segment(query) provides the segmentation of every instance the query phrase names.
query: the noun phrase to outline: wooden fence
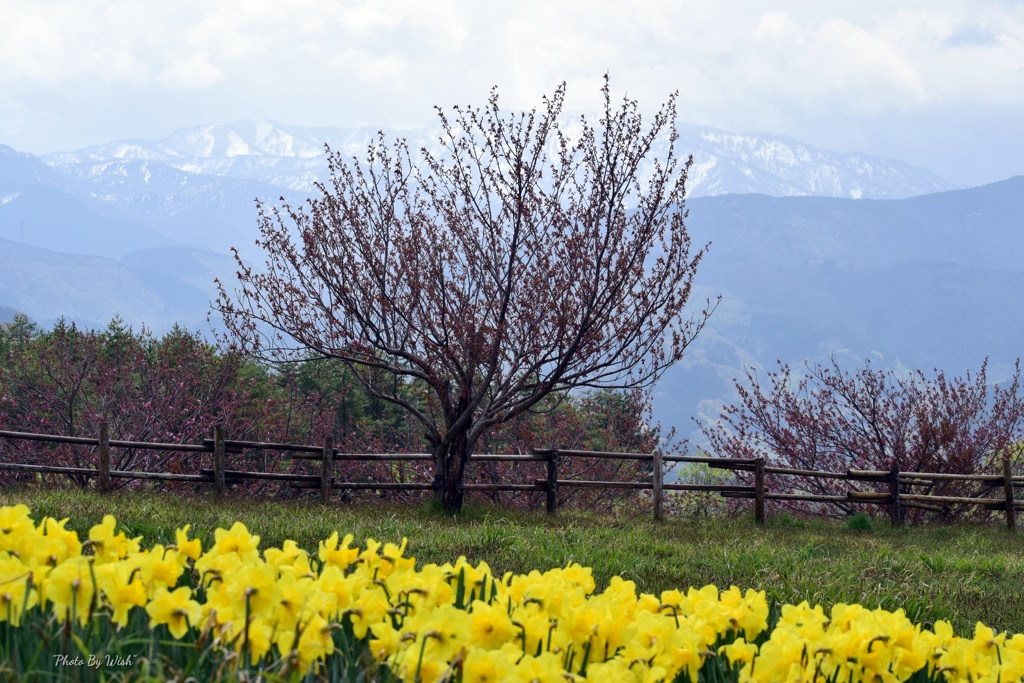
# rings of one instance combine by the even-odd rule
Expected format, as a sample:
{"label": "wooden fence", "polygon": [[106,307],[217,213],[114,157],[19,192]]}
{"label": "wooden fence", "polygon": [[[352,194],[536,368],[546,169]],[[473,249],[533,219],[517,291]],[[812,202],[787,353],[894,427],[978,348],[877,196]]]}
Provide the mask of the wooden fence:
{"label": "wooden fence", "polygon": [[[655,519],[664,517],[665,492],[686,491],[718,493],[721,497],[754,499],[755,520],[765,522],[765,500],[884,505],[888,507],[893,524],[902,524],[904,507],[938,511],[955,504],[981,506],[987,510],[1004,510],[1007,527],[1015,530],[1015,511],[1024,508],[1024,500],[1015,500],[1014,487],[1024,487],[1024,476],[1013,476],[1009,460],[1004,458],[1000,474],[961,474],[902,472],[895,465],[889,470],[848,470],[844,472],[827,472],[770,466],[762,459],[736,459],[664,455],[659,452],[644,454],[586,451],[551,448],[532,450],[532,454],[480,454],[471,456],[471,461],[546,462],[546,476],[527,483],[465,484],[467,491],[545,491],[547,513],[556,512],[559,487],[652,490]],[[289,482],[294,489],[319,489],[321,503],[329,502],[331,489],[430,490],[433,484],[422,482],[343,482],[333,476],[334,464],[349,461],[376,462],[431,461],[434,456],[426,453],[382,454],[340,452],[327,437],[321,446],[227,440],[224,427],[215,428],[213,438],[203,440],[202,444],[176,444],[110,440],[108,425],[101,422],[97,437],[71,437],[0,430],[0,438],[90,446],[96,449],[96,468],[0,463],[0,470],[50,473],[98,478],[100,491],[111,491],[113,478],[212,483],[219,496],[225,494],[228,484],[251,480],[276,480]],[[110,470],[110,448],[123,448],[213,454],[213,469],[200,469],[198,474]],[[559,478],[559,461],[566,456],[615,460],[651,461],[651,481],[597,481]],[[225,469],[225,456],[258,449],[289,453],[292,459],[320,461],[320,474],[257,472]],[[766,474],[877,483],[886,487],[886,491],[847,491],[845,495],[773,492],[765,485]],[[674,463],[702,463],[714,468],[752,474],[752,485],[664,483],[665,465]],[[931,487],[941,481],[963,481],[987,484],[993,488],[1002,488],[1003,497],[956,497],[905,492],[916,487]]]}

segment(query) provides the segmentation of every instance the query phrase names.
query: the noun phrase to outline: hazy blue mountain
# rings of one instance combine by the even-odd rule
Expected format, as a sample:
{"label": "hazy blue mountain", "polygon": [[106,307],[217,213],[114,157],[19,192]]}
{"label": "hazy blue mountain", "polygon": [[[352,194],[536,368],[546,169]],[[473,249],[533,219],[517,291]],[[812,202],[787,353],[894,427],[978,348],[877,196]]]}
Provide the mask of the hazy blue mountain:
{"label": "hazy blue mountain", "polygon": [[785,259],[833,267],[913,261],[949,260],[982,266],[1020,268],[1019,256],[1005,246],[1021,239],[1021,217],[1019,213],[1024,178],[1018,177],[985,186],[892,201],[778,197],[739,195],[689,200],[691,230],[695,236],[714,240],[715,263],[757,256],[760,260]]}
{"label": "hazy blue mountain", "polygon": [[869,358],[884,368],[940,368],[954,374],[977,369],[988,355],[990,380],[1005,379],[1023,350],[1024,318],[1020,314],[1024,293],[1024,266],[1019,255],[1024,244],[1024,176],[991,185],[894,201],[849,200],[830,198],[776,198],[754,195],[699,198],[691,201],[688,225],[695,242],[713,241],[696,277],[699,297],[723,294],[722,306],[682,363],[668,372],[658,389],[656,417],[693,437],[692,414],[714,420],[723,401],[733,401],[732,378],[743,376],[743,367],[772,369],[778,359],[800,366],[805,359],[824,363],[833,352],[852,370]]}
{"label": "hazy blue mountain", "polygon": [[[5,193],[11,193],[31,186],[42,185],[51,185],[59,183],[59,176],[52,168],[36,156],[20,152],[6,145],[0,144],[0,189]],[[4,194],[0,194],[0,201],[3,201]]]}
{"label": "hazy blue mountain", "polygon": [[257,198],[272,201],[287,193],[292,201],[302,201],[303,197],[263,182],[190,173],[154,160],[129,159],[88,162],[57,167],[62,187],[96,207],[109,218],[140,224],[141,243],[133,244],[132,250],[153,246],[176,245],[191,246],[226,252],[233,246],[247,248],[253,241],[257,215],[255,202]]}
{"label": "hazy blue mountain", "polygon": [[131,221],[96,194],[68,179],[34,156],[17,152],[9,147],[0,146],[0,238],[23,245],[64,252],[118,257],[139,248],[161,246],[174,243],[145,224]]}
{"label": "hazy blue mountain", "polygon": [[[214,124],[181,130],[161,141],[127,140],[39,158],[0,146],[0,239],[62,252],[118,257],[141,249],[171,246],[189,246],[225,253],[233,246],[252,254],[257,199],[275,203],[280,196],[299,204],[311,193],[313,181],[327,172],[323,143],[347,154],[361,154],[377,132],[370,128],[304,128],[263,121],[247,121],[231,124]],[[730,192],[758,192],[771,195],[907,196],[942,189],[948,185],[928,172],[897,162],[859,155],[824,152],[780,136],[734,134],[707,127],[681,125],[680,152],[694,151],[695,163],[690,175],[691,195],[717,195]],[[424,146],[437,151],[438,129],[403,131],[413,149]]]}
{"label": "hazy blue mountain", "polygon": [[173,240],[158,234],[142,224],[104,215],[81,200],[58,188],[41,185],[27,187],[21,191],[8,193],[4,202],[0,203],[0,238],[25,245],[69,253],[100,255],[116,258],[137,249],[163,244],[172,244]]}
{"label": "hazy blue mountain", "polygon": [[117,314],[137,330],[144,326],[158,333],[166,331],[176,323],[192,329],[209,331],[206,316],[215,293],[213,277],[231,274],[233,261],[229,256],[190,248],[155,248],[126,255],[122,260],[90,255],[60,253],[0,239],[0,300],[4,307],[24,312],[45,328],[61,317],[74,321],[82,328],[103,328]]}

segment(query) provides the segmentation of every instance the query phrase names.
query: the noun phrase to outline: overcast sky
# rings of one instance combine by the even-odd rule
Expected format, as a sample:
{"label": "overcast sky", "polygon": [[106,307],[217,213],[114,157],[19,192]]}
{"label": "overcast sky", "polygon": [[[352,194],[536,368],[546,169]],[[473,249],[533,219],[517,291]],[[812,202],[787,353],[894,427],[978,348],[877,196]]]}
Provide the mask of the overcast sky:
{"label": "overcast sky", "polygon": [[563,80],[568,82],[569,108],[588,109],[597,103],[601,75],[609,70],[615,90],[637,98],[645,109],[654,109],[672,90],[680,90],[680,119],[740,132],[759,131],[791,135],[817,147],[840,151],[861,151],[922,165],[957,184],[980,184],[1024,173],[1024,0],[963,0],[824,2],[713,1],[521,0],[517,3],[456,0],[354,2],[330,0],[180,0],[159,3],[117,0],[0,0],[0,143],[34,154],[66,150],[128,137],[161,138],[182,127],[259,117],[295,125],[415,127],[434,123],[432,105],[483,104],[491,86],[497,85],[507,107],[531,107]]}

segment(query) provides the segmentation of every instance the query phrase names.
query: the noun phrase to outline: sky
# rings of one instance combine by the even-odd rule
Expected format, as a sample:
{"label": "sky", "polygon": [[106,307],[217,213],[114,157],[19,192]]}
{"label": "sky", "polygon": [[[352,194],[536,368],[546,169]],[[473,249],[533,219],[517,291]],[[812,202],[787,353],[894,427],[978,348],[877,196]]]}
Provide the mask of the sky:
{"label": "sky", "polygon": [[434,124],[434,106],[484,104],[492,86],[498,87],[503,107],[530,109],[565,80],[569,109],[584,111],[597,107],[602,76],[609,72],[614,92],[636,98],[650,112],[678,89],[680,120],[734,131],[785,134],[822,149],[887,156],[923,166],[957,185],[977,185],[1024,173],[1024,0],[863,0],[852,2],[733,0],[586,0],[521,0],[515,4],[477,0],[287,0],[178,0],[160,3],[125,0],[0,0],[0,143],[38,155],[128,138],[160,139],[183,127],[264,117],[287,125],[410,128]]}

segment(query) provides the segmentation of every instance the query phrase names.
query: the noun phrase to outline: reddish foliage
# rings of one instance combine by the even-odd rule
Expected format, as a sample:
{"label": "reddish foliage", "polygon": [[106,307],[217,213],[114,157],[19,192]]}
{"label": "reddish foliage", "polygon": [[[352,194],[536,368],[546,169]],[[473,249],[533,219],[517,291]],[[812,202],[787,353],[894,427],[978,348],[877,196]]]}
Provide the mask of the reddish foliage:
{"label": "reddish foliage", "polygon": [[[368,396],[342,362],[314,359],[270,371],[232,351],[220,352],[195,335],[177,329],[159,339],[129,330],[115,320],[104,332],[82,331],[73,325],[58,324],[52,331],[39,333],[22,317],[15,326],[0,326],[0,428],[15,431],[96,438],[100,421],[108,422],[113,440],[196,444],[211,436],[215,424],[227,425],[229,439],[317,445],[328,435],[340,451],[355,453],[397,453],[423,451],[423,427],[410,414],[391,403]],[[644,393],[595,392],[558,401],[548,397],[541,412],[525,412],[485,436],[481,447],[491,452],[528,453],[533,446],[557,445],[562,448],[650,451],[659,438],[645,426],[650,416]],[[95,468],[95,448],[0,438],[0,460],[25,463]],[[118,447],[111,450],[113,469],[193,474],[212,465],[210,455]],[[429,462],[400,462],[337,462],[336,478],[353,482],[430,482]],[[316,461],[292,461],[269,449],[227,456],[227,468],[248,471],[318,473]],[[629,462],[601,466],[578,458],[562,462],[561,478],[633,478],[644,470]],[[524,483],[545,474],[544,469],[500,464],[470,467],[469,482]],[[561,503],[608,506],[623,497],[622,491],[574,492],[567,488]],[[288,484],[250,480],[238,486],[249,495],[297,495]],[[345,497],[401,499],[419,497],[415,492],[344,492]],[[492,498],[517,505],[537,505],[537,497],[497,495]],[[35,481],[35,475],[0,471],[0,482]],[[170,490],[195,490],[195,484],[167,482],[161,485]],[[115,478],[115,486],[141,486],[139,482]],[[88,477],[76,477],[78,485],[87,485]],[[65,481],[62,475],[46,475],[54,481]]]}
{"label": "reddish foliage", "polygon": [[[551,448],[631,453],[649,453],[658,447],[667,448],[672,435],[663,440],[658,430],[649,428],[650,414],[649,397],[644,391],[627,392],[595,392],[559,403],[552,399],[547,402],[549,410],[523,415],[482,438],[481,451],[520,454],[529,454],[532,448]],[[558,471],[559,479],[611,481],[651,481],[651,462],[580,457],[560,457]],[[471,464],[467,471],[467,483],[529,483],[546,477],[546,463],[485,462]],[[559,488],[558,505],[598,510],[608,510],[628,499],[636,502],[640,497],[626,489],[602,489],[565,486]],[[544,505],[545,492],[527,493],[493,492],[477,494],[498,502],[536,509]]]}
{"label": "reddish foliage", "polygon": [[[987,361],[977,373],[949,379],[940,370],[931,378],[919,370],[905,376],[866,367],[855,373],[844,372],[833,358],[831,365],[810,367],[807,374],[797,379],[788,365],[780,364],[779,372],[768,372],[765,388],[754,371],[747,371],[747,384],[736,383],[741,402],[726,409],[721,423],[704,428],[713,450],[722,457],[765,458],[769,464],[798,469],[839,472],[849,469],[888,470],[895,462],[901,471],[970,474],[1001,472],[1000,460],[1022,436],[1024,405],[1019,383],[1019,366],[1009,382],[991,388],[986,377]],[[782,492],[804,491],[822,495],[843,495],[848,490],[883,490],[876,486],[835,479],[806,478],[777,475],[765,479],[772,490]],[[991,495],[991,488],[960,481],[943,481],[930,488],[931,494],[945,496]],[[854,510],[853,505],[841,502],[830,504],[846,514]],[[799,510],[810,506],[792,504]]]}
{"label": "reddish foliage", "polygon": [[[209,437],[213,424],[230,423],[239,438],[265,439],[289,436],[273,418],[282,412],[279,393],[272,392],[271,379],[236,353],[220,354],[196,335],[177,329],[158,340],[144,332],[133,333],[115,320],[105,332],[83,331],[61,322],[52,330],[5,346],[0,366],[0,417],[6,429],[56,435],[96,437],[100,421],[107,421],[113,440],[172,443],[197,443]],[[208,456],[131,448],[112,448],[111,469],[159,472],[195,472],[201,465],[209,467]],[[88,467],[94,464],[95,454],[85,447],[5,440],[0,446],[0,452],[24,463]]]}

